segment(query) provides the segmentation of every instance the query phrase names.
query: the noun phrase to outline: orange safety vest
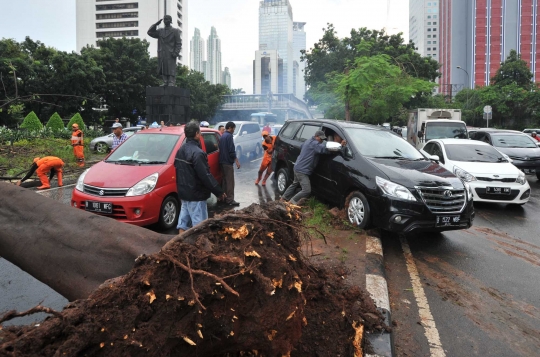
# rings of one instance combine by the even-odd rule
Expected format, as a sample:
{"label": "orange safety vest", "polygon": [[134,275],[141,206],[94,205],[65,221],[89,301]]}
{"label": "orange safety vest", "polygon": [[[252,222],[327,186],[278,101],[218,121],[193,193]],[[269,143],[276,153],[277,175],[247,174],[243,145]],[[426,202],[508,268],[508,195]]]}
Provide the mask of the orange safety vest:
{"label": "orange safety vest", "polygon": [[44,157],[37,161],[36,163],[38,167],[45,166],[50,166],[55,167],[62,166],[65,164],[64,163],[60,158],[52,156],[46,156],[48,157]]}
{"label": "orange safety vest", "polygon": [[80,129],[72,133],[71,142],[72,146],[83,146],[83,133]]}
{"label": "orange safety vest", "polygon": [[272,150],[273,150],[276,138],[276,136],[270,136],[272,140],[272,141],[270,144],[265,141],[263,141],[262,146],[266,149],[264,153],[265,158],[266,156],[270,158],[272,157]]}

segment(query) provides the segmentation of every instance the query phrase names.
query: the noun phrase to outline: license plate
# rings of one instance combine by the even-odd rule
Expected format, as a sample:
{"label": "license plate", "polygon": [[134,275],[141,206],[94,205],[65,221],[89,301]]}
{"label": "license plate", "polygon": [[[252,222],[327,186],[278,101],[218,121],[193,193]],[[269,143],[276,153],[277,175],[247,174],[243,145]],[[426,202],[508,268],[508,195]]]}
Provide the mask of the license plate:
{"label": "license plate", "polygon": [[507,194],[507,195],[511,194],[511,188],[507,187],[486,187],[486,194]]}
{"label": "license plate", "polygon": [[460,222],[460,216],[437,216],[436,219],[436,227],[453,226],[459,226]]}
{"label": "license plate", "polygon": [[112,214],[113,203],[102,202],[90,201],[86,201],[85,210],[88,211],[99,213]]}
{"label": "license plate", "polygon": [[523,169],[523,172],[526,174],[532,174],[536,173],[536,169]]}

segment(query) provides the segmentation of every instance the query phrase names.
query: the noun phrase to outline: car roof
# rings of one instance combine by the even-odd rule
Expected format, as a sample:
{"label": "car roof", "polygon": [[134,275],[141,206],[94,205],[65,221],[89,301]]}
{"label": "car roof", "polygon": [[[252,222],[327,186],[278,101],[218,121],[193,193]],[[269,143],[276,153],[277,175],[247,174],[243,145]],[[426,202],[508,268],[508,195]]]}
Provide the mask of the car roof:
{"label": "car roof", "polygon": [[[158,128],[151,128],[143,130],[139,130],[136,135],[143,134],[152,134],[159,133],[175,135],[181,135],[184,133],[184,129],[185,125],[184,125],[179,126],[166,127]],[[204,127],[200,127],[201,132],[212,132],[219,133],[219,131],[214,129]]]}
{"label": "car roof", "polygon": [[513,134],[517,134],[524,135],[524,133],[519,131],[503,129],[492,129],[487,128],[483,129],[476,130],[478,131],[490,133]]}
{"label": "car roof", "polygon": [[450,144],[469,145],[480,145],[491,146],[490,144],[480,141],[475,140],[459,139],[450,138],[447,138],[443,139],[435,139],[428,141],[428,143],[432,141],[442,142],[444,144]]}
{"label": "car roof", "polygon": [[342,128],[363,128],[367,129],[384,131],[388,132],[388,129],[383,127],[365,123],[349,121],[340,120],[332,119],[296,119],[294,120],[289,120],[285,123],[290,123],[297,122],[315,124],[332,124],[338,126]]}

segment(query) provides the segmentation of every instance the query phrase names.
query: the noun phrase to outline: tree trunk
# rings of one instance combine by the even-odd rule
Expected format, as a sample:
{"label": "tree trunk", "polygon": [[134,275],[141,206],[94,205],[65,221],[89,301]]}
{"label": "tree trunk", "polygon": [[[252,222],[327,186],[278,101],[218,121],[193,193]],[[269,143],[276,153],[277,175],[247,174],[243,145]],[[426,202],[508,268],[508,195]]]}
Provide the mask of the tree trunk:
{"label": "tree trunk", "polygon": [[89,213],[77,208],[66,206],[27,189],[10,184],[0,182],[0,256],[4,258],[52,288],[70,300],[85,298],[104,281],[128,273],[133,266],[134,261],[139,255],[157,252],[172,236],[159,234],[143,228],[119,222],[113,219]]}

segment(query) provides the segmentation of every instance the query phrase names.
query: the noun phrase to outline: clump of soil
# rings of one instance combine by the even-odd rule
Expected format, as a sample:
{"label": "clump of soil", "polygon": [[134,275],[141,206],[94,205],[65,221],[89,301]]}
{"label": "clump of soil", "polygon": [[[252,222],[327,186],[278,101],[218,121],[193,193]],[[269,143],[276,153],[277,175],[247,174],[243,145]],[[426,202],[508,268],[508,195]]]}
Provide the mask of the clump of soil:
{"label": "clump of soil", "polygon": [[[74,301],[60,313],[54,314],[38,326],[0,328],[0,356],[6,356],[101,356],[235,356],[239,355],[278,356],[361,356],[362,333],[383,325],[381,317],[368,295],[358,288],[344,285],[338,272],[316,269],[299,253],[307,235],[300,226],[301,214],[291,206],[278,203],[268,203],[264,207],[253,205],[243,210],[212,219],[174,239],[159,252],[152,255],[139,257],[130,273],[105,283],[87,299]],[[363,318],[375,314],[380,319]]]}

